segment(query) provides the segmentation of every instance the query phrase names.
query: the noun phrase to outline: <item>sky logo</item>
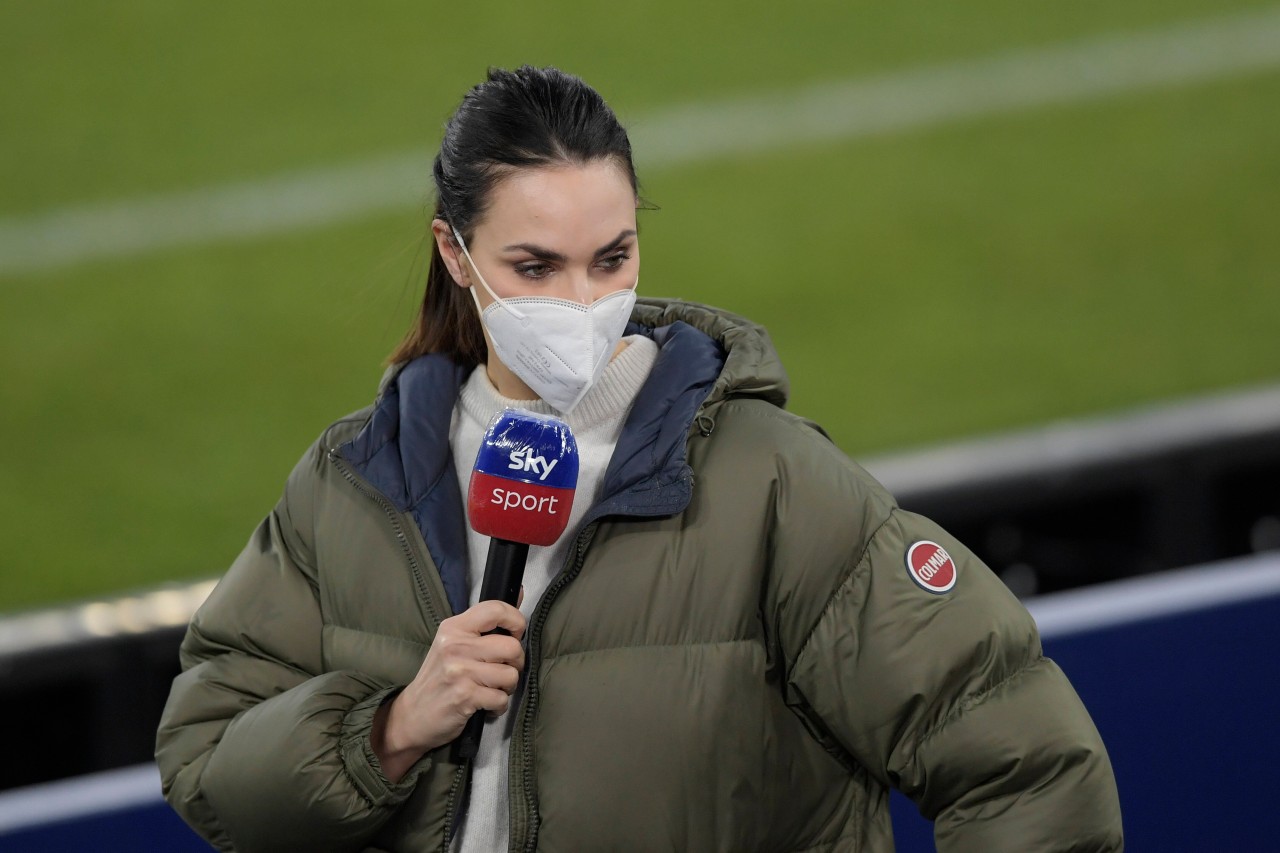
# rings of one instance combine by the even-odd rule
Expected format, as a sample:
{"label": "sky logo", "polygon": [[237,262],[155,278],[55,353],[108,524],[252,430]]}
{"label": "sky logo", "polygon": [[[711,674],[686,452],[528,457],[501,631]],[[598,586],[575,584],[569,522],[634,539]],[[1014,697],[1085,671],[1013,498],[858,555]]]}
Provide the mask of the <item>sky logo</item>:
{"label": "sky logo", "polygon": [[539,481],[544,481],[559,461],[559,459],[553,459],[549,461],[541,455],[536,455],[534,448],[524,448],[510,452],[508,469],[520,470],[538,474],[540,469],[542,473],[538,477]]}

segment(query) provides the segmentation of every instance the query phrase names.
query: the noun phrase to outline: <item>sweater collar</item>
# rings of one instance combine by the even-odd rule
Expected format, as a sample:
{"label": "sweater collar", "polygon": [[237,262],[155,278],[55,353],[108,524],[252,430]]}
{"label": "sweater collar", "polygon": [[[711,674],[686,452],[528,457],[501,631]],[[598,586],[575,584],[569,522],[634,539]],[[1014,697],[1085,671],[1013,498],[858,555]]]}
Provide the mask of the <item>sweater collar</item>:
{"label": "sweater collar", "polygon": [[462,386],[459,401],[466,413],[476,421],[483,424],[489,422],[493,415],[508,407],[563,418],[575,433],[590,432],[610,421],[616,424],[619,418],[630,409],[639,391],[647,379],[657,356],[657,347],[647,336],[635,335],[626,339],[627,345],[606,367],[598,380],[588,391],[577,407],[566,417],[542,400],[519,400],[502,396],[493,385],[482,366],[477,368]]}

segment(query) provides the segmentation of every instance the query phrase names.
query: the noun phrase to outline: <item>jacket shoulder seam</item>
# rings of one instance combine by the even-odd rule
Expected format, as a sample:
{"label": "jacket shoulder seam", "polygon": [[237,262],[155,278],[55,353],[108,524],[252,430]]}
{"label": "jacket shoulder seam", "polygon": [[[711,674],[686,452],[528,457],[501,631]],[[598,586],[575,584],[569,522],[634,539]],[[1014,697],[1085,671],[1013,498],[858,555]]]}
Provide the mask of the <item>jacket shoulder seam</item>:
{"label": "jacket shoulder seam", "polygon": [[824,437],[821,432],[813,428],[810,422],[804,418],[759,398],[746,396],[736,397],[731,396],[719,402],[719,407],[722,412],[726,410],[738,410],[745,414],[782,423],[790,427],[807,427],[806,432],[811,432],[820,437]]}
{"label": "jacket shoulder seam", "polygon": [[729,410],[751,417],[777,424],[787,432],[786,439],[801,435],[808,444],[804,449],[797,446],[797,452],[830,454],[832,458],[842,461],[844,469],[858,482],[884,492],[884,487],[857,462],[839,447],[821,425],[807,418],[780,408],[757,398],[742,397],[729,399],[720,404],[720,413]]}
{"label": "jacket shoulder seam", "polygon": [[808,629],[795,657],[796,661],[803,657],[819,626],[834,606],[835,599],[852,580],[869,570],[871,548],[880,532],[889,522],[898,510],[895,506],[869,536],[857,560],[853,562],[848,569],[834,586],[830,595],[813,623]]}

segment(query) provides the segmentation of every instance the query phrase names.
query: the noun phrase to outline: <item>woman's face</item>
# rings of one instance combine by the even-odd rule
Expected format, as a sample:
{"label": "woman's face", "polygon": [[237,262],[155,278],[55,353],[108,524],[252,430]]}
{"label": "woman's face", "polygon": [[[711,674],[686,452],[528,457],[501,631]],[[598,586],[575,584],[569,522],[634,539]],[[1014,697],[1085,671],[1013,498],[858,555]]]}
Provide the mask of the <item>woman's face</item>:
{"label": "woman's face", "polygon": [[[546,296],[587,304],[617,291],[634,287],[638,280],[639,256],[636,221],[636,199],[627,175],[613,162],[601,160],[589,164],[519,169],[499,181],[492,191],[488,206],[466,243],[474,268],[454,239],[448,224],[438,219],[431,224],[439,251],[454,281],[461,287],[470,287],[482,310],[494,301],[476,277],[476,270],[499,297]],[[512,399],[535,399],[538,395],[499,360],[487,328],[484,333],[488,349],[486,365],[489,378],[501,395]],[[614,355],[626,345],[620,341]]]}
{"label": "woman's face", "polygon": [[[568,165],[517,170],[499,181],[491,195],[489,206],[467,241],[467,248],[479,273],[499,297],[548,296],[588,304],[611,293],[634,286],[638,278],[639,256],[636,222],[636,199],[627,176],[613,161],[600,160],[584,165]],[[434,235],[455,282],[464,287],[475,285],[475,295],[483,308],[492,302],[443,221],[433,222]]]}

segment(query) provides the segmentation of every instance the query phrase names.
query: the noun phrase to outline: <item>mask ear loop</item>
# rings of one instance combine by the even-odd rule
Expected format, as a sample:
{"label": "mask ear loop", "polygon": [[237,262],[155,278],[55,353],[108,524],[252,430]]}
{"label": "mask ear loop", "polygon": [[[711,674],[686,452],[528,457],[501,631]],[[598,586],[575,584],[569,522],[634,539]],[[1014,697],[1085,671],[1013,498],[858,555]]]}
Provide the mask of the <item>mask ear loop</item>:
{"label": "mask ear loop", "polygon": [[[492,290],[476,265],[460,233],[451,226],[452,233],[477,278],[488,294],[494,301],[489,308],[496,305],[509,312],[527,326],[529,322],[528,316],[507,303]],[[472,296],[482,320],[486,311],[480,305],[474,286],[468,288]]]}

